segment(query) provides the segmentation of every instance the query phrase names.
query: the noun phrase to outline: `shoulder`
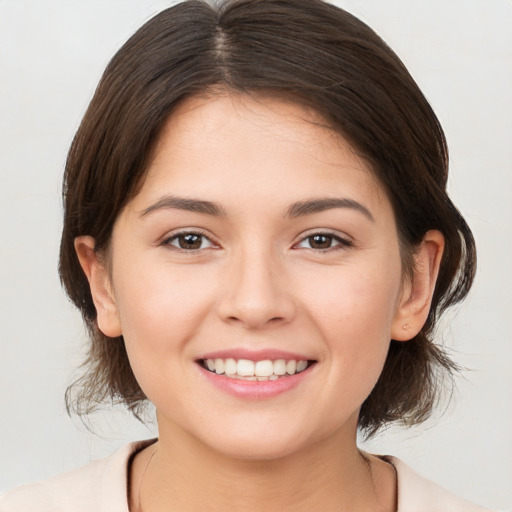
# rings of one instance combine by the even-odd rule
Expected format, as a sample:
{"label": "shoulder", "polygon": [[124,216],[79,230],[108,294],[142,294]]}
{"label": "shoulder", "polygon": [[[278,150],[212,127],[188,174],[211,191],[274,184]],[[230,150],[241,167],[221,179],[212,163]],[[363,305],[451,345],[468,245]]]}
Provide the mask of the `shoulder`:
{"label": "shoulder", "polygon": [[85,466],[43,481],[19,487],[0,496],[0,512],[89,512],[93,510],[97,512],[128,512],[127,499],[127,473],[129,461],[133,453],[150,443],[146,442],[131,443],[124,446],[112,455],[104,459],[93,461]]}
{"label": "shoulder", "polygon": [[456,496],[432,481],[418,474],[403,462],[395,457],[381,457],[385,460],[392,464],[395,468],[397,473],[398,491],[398,512],[493,512],[489,509],[476,505]]}

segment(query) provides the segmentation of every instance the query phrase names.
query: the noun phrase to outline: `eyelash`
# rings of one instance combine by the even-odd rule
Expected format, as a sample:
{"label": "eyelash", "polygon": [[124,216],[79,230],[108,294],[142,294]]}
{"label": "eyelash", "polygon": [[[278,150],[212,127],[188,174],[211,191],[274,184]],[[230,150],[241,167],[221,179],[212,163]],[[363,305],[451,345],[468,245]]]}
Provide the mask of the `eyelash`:
{"label": "eyelash", "polygon": [[[185,253],[196,253],[203,250],[208,250],[216,247],[216,245],[205,233],[198,230],[184,231],[176,233],[164,239],[160,245],[170,247],[173,249]],[[324,253],[326,252],[350,248],[354,246],[354,243],[350,240],[332,232],[324,231],[319,231],[317,232],[313,232],[304,237],[296,244],[294,244],[293,249],[299,249],[301,245],[309,240],[311,242],[314,237],[323,237],[327,239],[330,239],[331,243],[336,242],[336,245],[325,248],[303,247],[306,249],[316,252]],[[194,236],[199,237],[202,245],[205,240],[210,243],[210,247],[186,248],[180,247],[173,245],[173,241],[179,243],[179,238],[188,236]]]}
{"label": "eyelash", "polygon": [[[200,251],[215,248],[216,244],[203,232],[199,230],[191,230],[189,231],[184,231],[176,233],[162,240],[161,245],[164,246],[170,247],[174,250],[185,253],[196,253]],[[185,248],[176,246],[171,243],[175,241],[179,243],[179,238],[188,236],[198,236],[201,240],[201,245],[206,239],[211,245],[205,248],[200,247],[196,249]]]}
{"label": "eyelash", "polygon": [[313,232],[302,238],[298,243],[293,246],[300,248],[300,244],[301,244],[316,237],[324,237],[331,240],[331,242],[337,242],[336,245],[325,248],[312,248],[314,247],[305,248],[313,251],[322,253],[350,248],[354,246],[353,241],[347,238],[342,237],[335,233],[327,231],[320,231],[316,232]]}

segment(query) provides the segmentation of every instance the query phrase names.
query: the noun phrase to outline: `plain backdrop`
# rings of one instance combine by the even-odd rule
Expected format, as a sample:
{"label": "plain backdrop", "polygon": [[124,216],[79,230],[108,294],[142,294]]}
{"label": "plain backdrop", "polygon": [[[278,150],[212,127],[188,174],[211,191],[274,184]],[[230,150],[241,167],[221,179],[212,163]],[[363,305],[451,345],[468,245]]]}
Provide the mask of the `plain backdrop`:
{"label": "plain backdrop", "polygon": [[[81,465],[92,458],[106,455],[129,440],[154,436],[154,426],[145,427],[118,410],[98,414],[90,420],[97,433],[91,434],[78,419],[70,419],[65,412],[63,394],[84,354],[85,336],[80,319],[61,291],[56,269],[61,223],[60,183],[67,149],[107,61],[137,27],[171,2],[159,0],[0,0],[0,463],[0,491]],[[479,271],[470,299],[446,320],[442,338],[459,362],[469,368],[457,379],[457,390],[450,405],[422,427],[410,430],[390,429],[364,448],[401,457],[417,470],[467,498],[497,508],[512,507],[512,337],[511,330],[512,304],[512,0],[342,0],[335,2],[370,24],[390,45],[404,61],[436,111],[446,131],[451,154],[450,193],[474,230],[479,250]]]}

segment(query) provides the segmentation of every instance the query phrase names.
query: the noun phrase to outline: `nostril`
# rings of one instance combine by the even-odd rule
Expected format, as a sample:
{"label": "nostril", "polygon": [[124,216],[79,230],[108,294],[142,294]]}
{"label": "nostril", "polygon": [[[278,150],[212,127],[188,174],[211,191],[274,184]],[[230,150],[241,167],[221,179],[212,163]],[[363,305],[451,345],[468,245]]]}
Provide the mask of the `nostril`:
{"label": "nostril", "polygon": [[277,316],[265,319],[263,315],[255,315],[253,311],[252,314],[242,314],[239,316],[234,315],[227,317],[227,320],[234,323],[239,322],[250,325],[259,326],[266,324],[274,324],[284,322],[285,318],[281,316]]}

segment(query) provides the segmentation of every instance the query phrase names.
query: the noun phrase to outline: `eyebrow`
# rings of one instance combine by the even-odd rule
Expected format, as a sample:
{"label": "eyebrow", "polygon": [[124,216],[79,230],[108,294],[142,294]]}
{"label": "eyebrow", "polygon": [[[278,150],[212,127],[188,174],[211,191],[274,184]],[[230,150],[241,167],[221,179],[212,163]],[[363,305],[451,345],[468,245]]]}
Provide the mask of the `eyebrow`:
{"label": "eyebrow", "polygon": [[160,209],[176,209],[211,215],[218,216],[224,216],[227,214],[221,206],[213,202],[189,198],[183,198],[171,195],[166,195],[158,200],[158,201],[140,212],[140,216],[142,217]]}
{"label": "eyebrow", "polygon": [[287,216],[293,218],[317,213],[336,208],[346,208],[358,211],[368,218],[370,221],[375,222],[374,217],[368,209],[360,203],[352,199],[346,198],[319,198],[295,203],[288,209]]}
{"label": "eyebrow", "polygon": [[[295,218],[321,212],[332,209],[339,208],[346,208],[355,210],[361,213],[374,223],[375,219],[367,208],[357,201],[347,198],[318,198],[292,204],[285,215],[288,217]],[[183,198],[172,195],[166,195],[150,206],[140,212],[140,216],[142,217],[160,209],[176,209],[216,216],[226,216],[225,210],[218,204],[210,201],[188,198]]]}

